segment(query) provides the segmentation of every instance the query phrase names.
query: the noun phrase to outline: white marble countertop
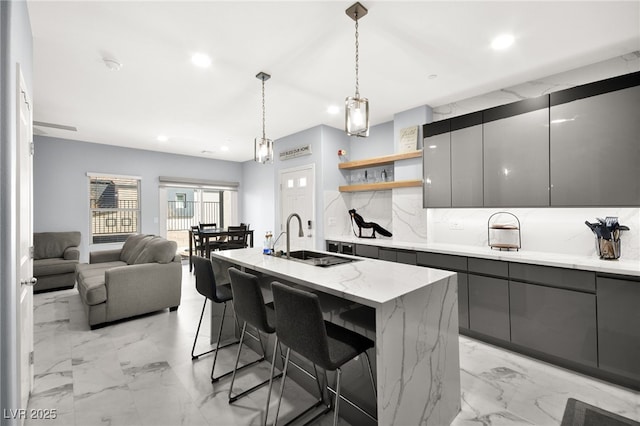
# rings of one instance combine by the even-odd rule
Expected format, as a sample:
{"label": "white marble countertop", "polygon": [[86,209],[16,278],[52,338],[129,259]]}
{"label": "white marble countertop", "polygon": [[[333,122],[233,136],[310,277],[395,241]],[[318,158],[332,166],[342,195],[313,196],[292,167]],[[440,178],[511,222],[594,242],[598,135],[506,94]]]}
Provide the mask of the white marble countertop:
{"label": "white marble countertop", "polygon": [[422,251],[454,255],[474,257],[497,260],[524,263],[607,273],[634,276],[640,276],[640,260],[626,260],[622,259],[612,260],[604,260],[595,255],[591,256],[578,256],[566,254],[529,251],[525,250],[515,251],[505,251],[493,250],[486,246],[481,247],[462,245],[406,242],[396,241],[384,238],[368,239],[362,239],[352,236],[329,236],[326,240],[377,246],[418,251]]}
{"label": "white marble countertop", "polygon": [[245,248],[247,249],[229,250],[212,252],[212,258],[217,258],[318,290],[375,308],[416,290],[450,277],[456,273],[442,270],[342,255],[342,257],[351,257],[359,261],[326,267],[315,266],[297,261],[262,254],[262,250],[258,248]]}

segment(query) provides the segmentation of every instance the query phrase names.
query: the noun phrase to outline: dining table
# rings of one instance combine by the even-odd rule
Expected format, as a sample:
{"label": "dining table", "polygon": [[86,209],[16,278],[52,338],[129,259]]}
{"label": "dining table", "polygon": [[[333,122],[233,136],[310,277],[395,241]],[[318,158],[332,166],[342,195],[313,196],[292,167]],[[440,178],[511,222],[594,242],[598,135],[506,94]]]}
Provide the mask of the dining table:
{"label": "dining table", "polygon": [[[244,230],[230,230],[227,228],[203,228],[198,231],[203,245],[205,249],[205,255],[208,260],[210,258],[212,247],[223,249],[225,248],[223,240],[219,244],[215,244],[216,240],[220,240],[222,236],[227,239],[231,236],[236,236],[240,235],[248,237],[248,247],[254,247],[254,231],[250,229]],[[193,252],[193,230],[189,228],[189,254],[190,272],[194,266],[191,261]]]}

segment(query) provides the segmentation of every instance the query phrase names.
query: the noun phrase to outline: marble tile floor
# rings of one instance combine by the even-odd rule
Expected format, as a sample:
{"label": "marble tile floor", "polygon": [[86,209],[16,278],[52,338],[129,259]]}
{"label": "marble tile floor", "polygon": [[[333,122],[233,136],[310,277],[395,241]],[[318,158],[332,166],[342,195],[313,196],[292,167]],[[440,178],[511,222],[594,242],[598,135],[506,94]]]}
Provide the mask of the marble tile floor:
{"label": "marble tile floor", "polygon": [[[91,331],[76,289],[34,295],[35,382],[28,409],[56,409],[56,420],[27,420],[26,425],[68,426],[117,425],[213,425],[257,425],[263,422],[266,387],[231,405],[226,401],[230,379],[226,378],[215,384],[210,384],[209,375],[212,359],[209,355],[192,362],[190,352],[203,298],[195,291],[194,279],[186,265],[183,269],[183,289],[181,307],[175,312],[164,311]],[[567,398],[572,397],[635,420],[640,420],[640,393],[581,375],[464,337],[460,337],[462,409],[452,425],[560,425]],[[288,380],[281,413],[284,417],[309,404],[313,397]],[[262,363],[261,367],[241,375],[236,384],[250,386],[268,375],[268,363]],[[230,369],[235,359],[236,346],[220,351],[216,372]],[[202,349],[208,344],[209,322],[204,320],[201,332]],[[320,418],[319,425],[331,424],[331,414]],[[245,351],[247,361],[253,357],[250,351]],[[269,418],[273,420],[273,408]]]}

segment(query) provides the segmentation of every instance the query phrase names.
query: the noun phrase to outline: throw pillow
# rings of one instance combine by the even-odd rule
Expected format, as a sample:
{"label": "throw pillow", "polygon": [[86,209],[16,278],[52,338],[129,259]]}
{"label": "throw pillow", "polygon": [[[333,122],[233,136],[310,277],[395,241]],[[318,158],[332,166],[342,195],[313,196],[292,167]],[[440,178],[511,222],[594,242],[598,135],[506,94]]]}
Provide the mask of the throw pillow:
{"label": "throw pillow", "polygon": [[134,264],[152,263],[155,262],[165,264],[171,262],[175,256],[177,251],[177,243],[174,241],[169,241],[163,238],[155,238],[147,243],[143,250],[135,260]]}

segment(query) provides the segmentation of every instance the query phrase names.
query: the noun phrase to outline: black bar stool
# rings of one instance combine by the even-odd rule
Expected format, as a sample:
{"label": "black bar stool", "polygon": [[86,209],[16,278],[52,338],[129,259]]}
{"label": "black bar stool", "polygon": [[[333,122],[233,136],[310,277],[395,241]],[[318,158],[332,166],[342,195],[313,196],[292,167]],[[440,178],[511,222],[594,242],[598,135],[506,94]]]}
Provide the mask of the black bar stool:
{"label": "black bar stool", "polygon": [[[266,359],[266,352],[261,340],[260,333],[271,334],[275,333],[275,314],[272,303],[265,305],[258,278],[254,275],[239,270],[232,267],[228,269],[233,297],[234,309],[236,314],[236,318],[243,323],[236,360],[229,390],[229,403],[233,403],[238,399],[254,391],[270,382],[270,378],[234,396],[233,395],[233,388],[245,334],[245,333],[259,341],[260,346],[262,350],[262,357],[253,363],[261,362]],[[248,325],[254,328],[257,333],[257,338],[246,331]],[[274,344],[274,353],[276,352],[277,344],[277,340]],[[267,396],[267,408],[269,405],[270,395]],[[281,372],[277,377],[281,377]]]}
{"label": "black bar stool", "polygon": [[[287,346],[282,381],[274,426],[276,425],[284,388],[291,349],[313,363],[326,371],[336,371],[336,383],[333,425],[337,425],[339,408],[341,377],[341,367],[361,353],[365,355],[374,392],[377,400],[376,386],[367,350],[374,347],[374,342],[358,333],[324,320],[317,295],[276,282],[272,282],[272,288],[276,313],[276,334],[280,342]],[[330,406],[316,415],[314,419],[324,414],[330,410]],[[321,401],[323,394],[321,390]]]}
{"label": "black bar stool", "polygon": [[[221,345],[220,339],[222,334],[227,306],[227,302],[232,301],[232,291],[229,283],[223,284],[217,284],[212,264],[210,260],[199,256],[194,256],[193,261],[195,269],[196,283],[196,290],[205,297],[203,306],[191,353],[193,361],[201,356],[214,352],[214,358],[211,373],[211,381],[216,382],[223,377],[233,373],[234,369],[216,377],[214,375],[215,366],[219,349],[224,348],[239,343],[239,341],[234,341]],[[194,354],[195,349],[198,336],[208,299],[215,303],[222,303],[224,307],[222,317],[220,324],[215,348],[198,354]],[[240,367],[243,368],[253,364],[253,363]]]}

